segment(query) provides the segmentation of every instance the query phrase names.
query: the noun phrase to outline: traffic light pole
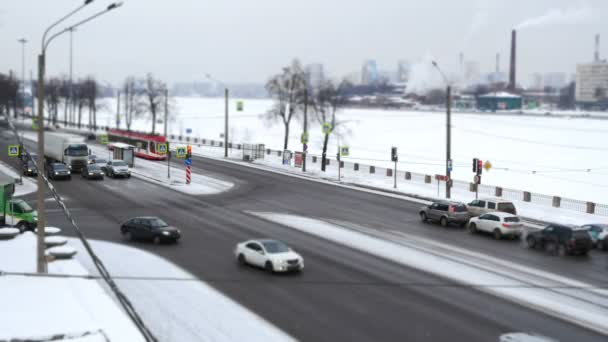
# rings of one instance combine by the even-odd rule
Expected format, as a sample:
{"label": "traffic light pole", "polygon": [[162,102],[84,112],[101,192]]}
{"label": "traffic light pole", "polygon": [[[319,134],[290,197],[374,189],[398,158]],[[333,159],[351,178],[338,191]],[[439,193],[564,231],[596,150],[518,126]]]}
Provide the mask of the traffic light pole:
{"label": "traffic light pole", "polygon": [[451,198],[451,137],[451,86],[448,84],[446,94],[446,113],[447,117],[446,138],[446,174],[447,178],[446,183],[446,197],[447,199]]}
{"label": "traffic light pole", "polygon": [[394,175],[394,187],[396,190],[397,186],[397,162],[398,164],[397,160],[395,160]]}

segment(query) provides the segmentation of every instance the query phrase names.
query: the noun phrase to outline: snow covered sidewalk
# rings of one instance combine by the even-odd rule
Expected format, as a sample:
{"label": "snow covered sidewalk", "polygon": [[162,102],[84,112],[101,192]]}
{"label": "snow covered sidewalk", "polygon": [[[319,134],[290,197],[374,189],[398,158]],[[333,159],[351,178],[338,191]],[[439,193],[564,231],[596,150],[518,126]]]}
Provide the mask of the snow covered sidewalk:
{"label": "snow covered sidewalk", "polygon": [[[37,185],[35,181],[35,178],[31,179],[27,177],[23,176],[22,178],[23,182],[22,185],[15,181],[15,193],[12,195],[16,197],[26,195],[35,192],[37,189]],[[0,161],[0,174],[4,174],[7,176],[18,180],[20,175],[15,170],[12,166]]]}
{"label": "snow covered sidewalk", "polygon": [[[40,339],[63,335],[71,341],[104,342],[110,341],[115,342],[121,341],[130,342],[145,341],[130,319],[98,283],[95,279],[64,277],[43,277],[23,275],[15,275],[15,273],[32,273],[36,271],[36,236],[28,232],[9,240],[0,240],[0,291],[2,295],[2,310],[0,310],[0,340],[21,340]],[[51,261],[48,266],[49,275],[88,275],[87,270],[75,259]],[[1,272],[11,272],[6,275]]]}

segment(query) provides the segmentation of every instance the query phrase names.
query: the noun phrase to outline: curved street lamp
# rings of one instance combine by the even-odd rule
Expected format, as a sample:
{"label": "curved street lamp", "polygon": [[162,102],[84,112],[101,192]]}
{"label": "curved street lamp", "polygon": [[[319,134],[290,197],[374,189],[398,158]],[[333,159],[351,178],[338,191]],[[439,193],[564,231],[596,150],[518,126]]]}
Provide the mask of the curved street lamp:
{"label": "curved street lamp", "polygon": [[204,75],[206,76],[205,77],[210,80],[220,84],[224,86],[225,90],[225,120],[224,143],[224,157],[227,158],[228,156],[228,152],[229,130],[228,125],[229,127],[229,91],[228,87],[225,83],[214,78],[209,74],[208,73]]}

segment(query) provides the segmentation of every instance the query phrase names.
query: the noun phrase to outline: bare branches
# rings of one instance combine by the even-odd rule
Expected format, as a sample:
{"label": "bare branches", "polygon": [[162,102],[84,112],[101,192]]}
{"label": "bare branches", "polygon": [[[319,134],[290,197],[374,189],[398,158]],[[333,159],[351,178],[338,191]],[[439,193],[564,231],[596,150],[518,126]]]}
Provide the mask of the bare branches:
{"label": "bare branches", "polygon": [[144,96],[146,99],[146,109],[150,115],[152,122],[152,134],[155,134],[155,132],[158,114],[162,113],[164,109],[164,105],[166,90],[167,89],[166,84],[159,79],[157,79],[150,73],[146,76],[144,92]]}

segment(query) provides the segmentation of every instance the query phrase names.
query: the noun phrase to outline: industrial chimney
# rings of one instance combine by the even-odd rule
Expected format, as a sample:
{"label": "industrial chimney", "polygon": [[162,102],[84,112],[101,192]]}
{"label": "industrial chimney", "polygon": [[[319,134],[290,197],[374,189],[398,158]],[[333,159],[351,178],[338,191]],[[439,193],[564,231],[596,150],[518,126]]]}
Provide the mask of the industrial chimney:
{"label": "industrial chimney", "polygon": [[509,82],[508,89],[512,91],[514,91],[516,87],[516,30],[512,30],[511,47],[510,63]]}
{"label": "industrial chimney", "polygon": [[600,62],[599,50],[600,48],[600,35],[598,34],[596,34],[595,39],[595,43],[594,62],[596,62],[596,63]]}

